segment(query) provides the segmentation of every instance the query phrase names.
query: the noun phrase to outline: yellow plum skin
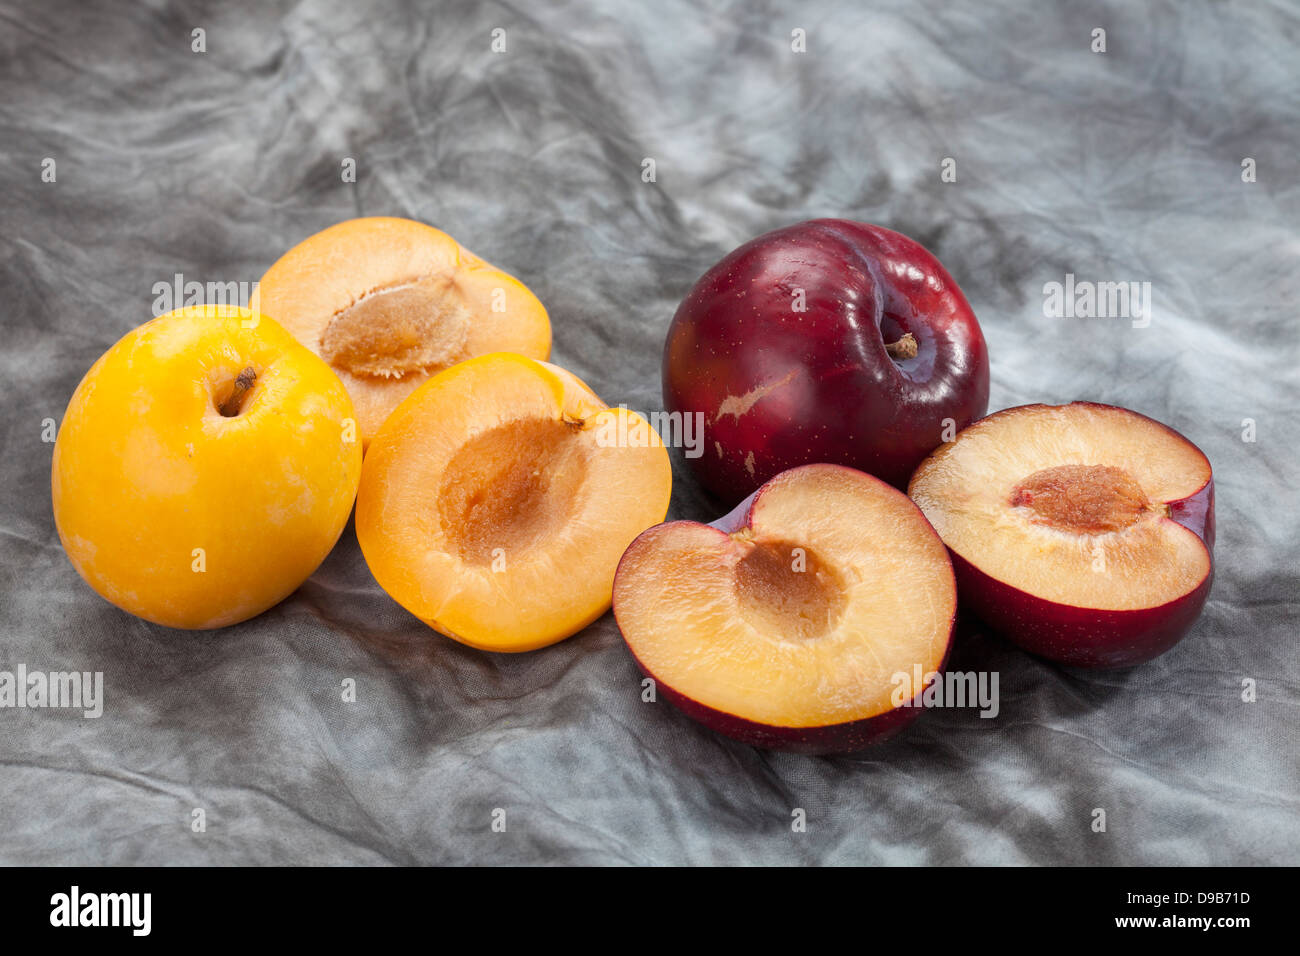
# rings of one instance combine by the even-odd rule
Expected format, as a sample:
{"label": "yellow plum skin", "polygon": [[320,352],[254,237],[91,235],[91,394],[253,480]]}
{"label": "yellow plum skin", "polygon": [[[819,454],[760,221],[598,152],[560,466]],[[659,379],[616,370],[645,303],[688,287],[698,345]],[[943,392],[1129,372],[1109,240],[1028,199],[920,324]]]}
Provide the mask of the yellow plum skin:
{"label": "yellow plum skin", "polygon": [[[295,591],[324,560],[346,525],[360,479],[362,450],[348,393],[329,367],[272,320],[242,308],[195,306],[163,315],[126,334],[91,367],[74,393],[57,434],[52,463],[52,502],[58,534],[75,569],[99,595],[131,614],[165,626],[189,629],[219,628],[257,616]],[[222,414],[239,375],[250,367],[256,375],[233,414]]]}

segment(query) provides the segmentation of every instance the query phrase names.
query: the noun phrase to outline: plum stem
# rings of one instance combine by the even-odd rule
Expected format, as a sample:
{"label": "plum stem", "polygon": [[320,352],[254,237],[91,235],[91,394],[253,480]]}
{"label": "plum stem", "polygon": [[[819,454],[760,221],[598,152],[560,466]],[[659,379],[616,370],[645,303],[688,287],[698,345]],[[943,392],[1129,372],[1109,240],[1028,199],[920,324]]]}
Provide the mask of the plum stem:
{"label": "plum stem", "polygon": [[236,378],[231,394],[218,408],[219,413],[225,417],[234,417],[239,414],[244,396],[256,381],[257,376],[253,366],[247,366]]}
{"label": "plum stem", "polygon": [[905,333],[898,341],[884,344],[888,354],[892,359],[899,360],[915,358],[918,354],[919,348],[917,341],[911,333]]}

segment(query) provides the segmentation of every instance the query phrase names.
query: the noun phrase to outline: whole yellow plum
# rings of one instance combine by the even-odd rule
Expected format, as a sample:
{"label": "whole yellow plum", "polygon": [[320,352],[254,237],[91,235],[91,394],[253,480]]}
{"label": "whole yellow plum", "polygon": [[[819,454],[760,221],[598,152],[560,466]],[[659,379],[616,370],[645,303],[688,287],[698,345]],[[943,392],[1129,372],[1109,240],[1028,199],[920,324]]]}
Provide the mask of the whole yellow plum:
{"label": "whole yellow plum", "polygon": [[246,620],[270,608],[298,588],[324,560],[345,527],[359,483],[362,454],[352,403],[342,383],[324,362],[271,319],[242,308],[195,305],[163,315],[129,332],[96,362],[75,390],[57,434],[52,465],[53,510],[60,539],[75,569],[102,597],[132,614],[166,626],[191,629],[217,628]]}

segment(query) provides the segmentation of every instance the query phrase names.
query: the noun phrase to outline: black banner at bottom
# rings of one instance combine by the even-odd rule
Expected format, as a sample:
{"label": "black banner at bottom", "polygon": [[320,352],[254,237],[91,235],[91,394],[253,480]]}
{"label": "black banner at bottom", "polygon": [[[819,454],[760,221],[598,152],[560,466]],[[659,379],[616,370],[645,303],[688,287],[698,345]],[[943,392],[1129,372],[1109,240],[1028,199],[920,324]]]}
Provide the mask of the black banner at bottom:
{"label": "black banner at bottom", "polygon": [[1282,915],[1296,872],[1288,869],[1001,869],[979,868],[766,871],[757,868],[665,873],[602,871],[593,885],[591,871],[465,868],[455,872],[394,869],[173,869],[0,869],[0,912],[7,941],[65,936],[74,944],[196,941],[206,945],[283,937],[300,946],[316,941],[331,947],[352,940],[373,942],[401,932],[437,933],[440,923],[456,937],[485,930],[494,945],[512,930],[557,944],[556,931],[575,937],[607,936],[611,919],[629,934],[690,930],[695,939],[714,937],[729,943],[782,930],[820,934],[834,923],[877,946],[882,937],[906,940],[975,931],[980,935],[1046,930],[1070,941],[1097,938],[1185,941],[1194,936],[1226,945],[1247,941],[1255,931],[1280,932],[1291,919]]}

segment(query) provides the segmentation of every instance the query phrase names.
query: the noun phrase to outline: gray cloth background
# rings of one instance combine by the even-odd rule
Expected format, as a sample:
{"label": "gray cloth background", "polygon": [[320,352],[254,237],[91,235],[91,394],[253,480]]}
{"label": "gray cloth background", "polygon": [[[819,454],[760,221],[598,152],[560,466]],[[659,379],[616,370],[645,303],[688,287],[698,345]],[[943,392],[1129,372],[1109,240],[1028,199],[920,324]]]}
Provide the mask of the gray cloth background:
{"label": "gray cloth background", "polygon": [[[3,322],[0,668],[104,671],[107,703],[98,721],[64,711],[0,710],[0,861],[8,863],[1126,863],[1294,863],[1300,860],[1297,451],[1300,90],[1296,4],[1127,4],[765,3],[188,3],[92,4],[0,1],[0,306]],[[638,674],[609,615],[566,643],[518,657],[481,654],[432,633],[376,587],[349,528],[323,567],[290,599],[253,621],[218,632],[175,632],[131,618],[102,601],[74,574],[53,530],[43,418],[59,419],[77,382],[101,351],[150,315],[156,281],[254,281],[287,247],[331,223],[364,213],[406,216],[434,224],[525,281],[551,310],[556,360],[613,403],[659,409],[660,346],[676,304],[699,274],[733,246],[770,228],[821,215],[886,224],[930,246],[961,284],[982,322],[992,355],[992,407],[1088,398],[1138,409],[1188,434],[1213,460],[1218,492],[1217,580],[1204,615],[1186,641],[1155,662],[1126,672],[1075,673],[1032,658],[977,628],[962,635],[952,666],[1000,672],[1001,715],[982,721],[973,710],[930,711],[898,738],[860,756],[820,759],[763,753],[712,735],[666,705],[641,703]],[[1155,318],[1142,330],[1121,319],[1045,319],[1042,286],[1069,273],[1090,281],[1151,281]],[[678,458],[671,517],[716,518]],[[1090,52],[1093,28],[1107,29],[1107,53]],[[340,181],[343,158],[357,160],[357,184]],[[940,182],[943,158],[957,160],[957,183]],[[206,29],[207,53],[191,53],[192,29]],[[343,704],[339,682],[352,677],[360,699]],[[506,29],[507,53],[489,51],[495,27]],[[807,53],[791,52],[793,29],[807,30]],[[41,182],[43,158],[57,160],[57,182]],[[657,183],[641,181],[643,158],[656,159]],[[1244,157],[1257,161],[1258,182],[1241,181]],[[491,832],[493,809],[506,809],[506,832]],[[1106,810],[1107,832],[1092,832],[1093,808]],[[207,832],[191,832],[194,809],[206,811]],[[807,832],[792,831],[794,809],[807,812]],[[1256,681],[1257,701],[1242,702],[1244,679]]]}

